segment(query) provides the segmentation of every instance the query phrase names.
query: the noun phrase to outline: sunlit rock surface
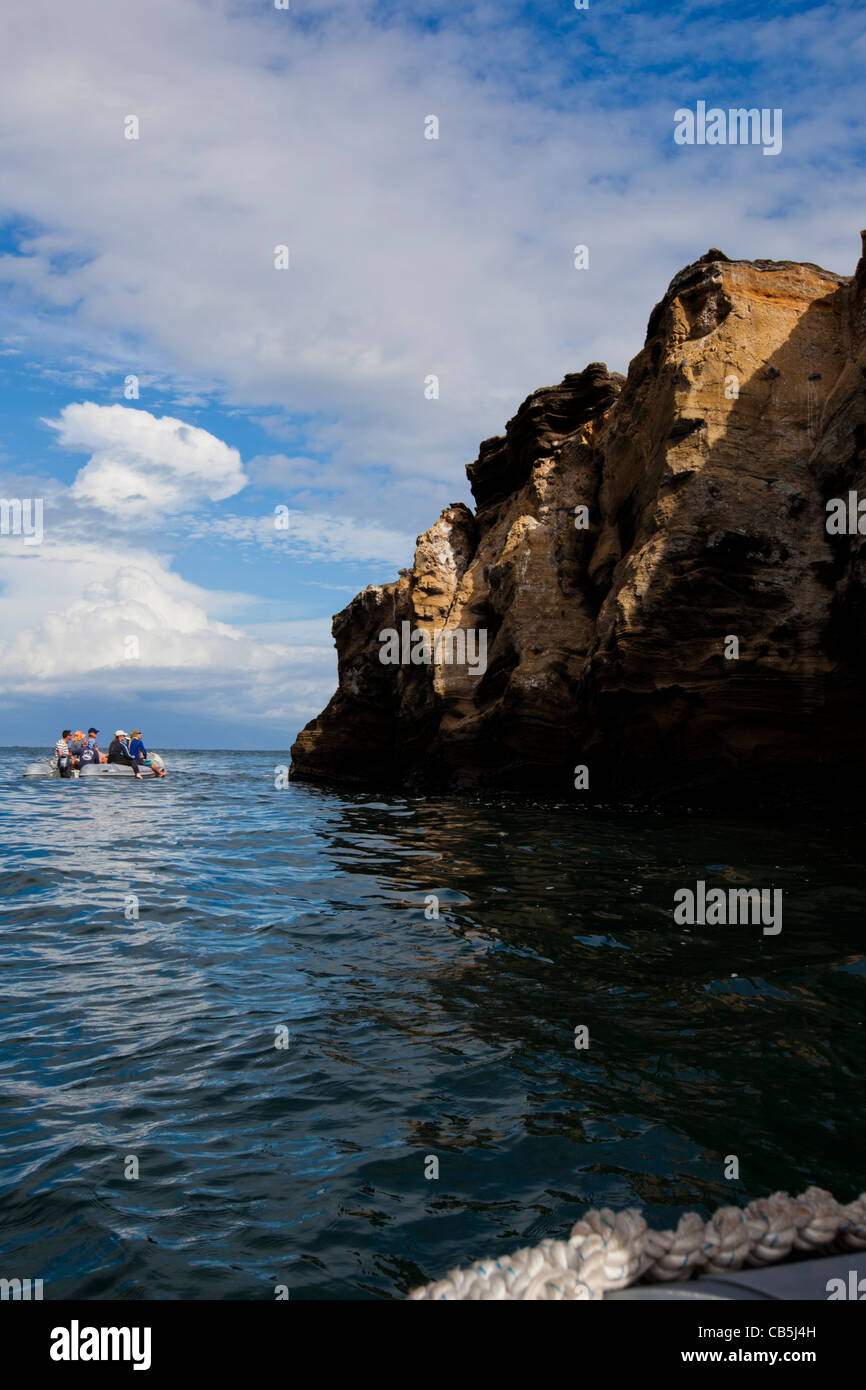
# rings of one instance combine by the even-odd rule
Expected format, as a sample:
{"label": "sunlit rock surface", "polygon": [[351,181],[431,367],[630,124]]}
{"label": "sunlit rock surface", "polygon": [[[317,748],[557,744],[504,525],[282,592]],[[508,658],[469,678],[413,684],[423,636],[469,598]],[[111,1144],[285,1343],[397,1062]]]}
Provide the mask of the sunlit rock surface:
{"label": "sunlit rock surface", "polygon": [[[866,260],[847,278],[810,264],[732,261],[713,249],[677,275],[650,317],[646,341],[624,378],[597,363],[529,396],[499,438],[485,441],[468,471],[477,511],[453,503],[418,541],[413,568],[391,584],[365,589],[334,620],[340,687],[326,709],[299,736],[291,752],[293,777],[420,789],[515,789],[572,797],[771,797],[818,789],[856,795],[863,765],[865,583],[860,534],[828,535],[827,502],[857,489],[866,498]],[[487,632],[486,670],[473,674],[467,664],[382,665],[380,634],[407,621],[413,630],[470,629]],[[574,790],[577,766],[588,768],[588,790]]]}

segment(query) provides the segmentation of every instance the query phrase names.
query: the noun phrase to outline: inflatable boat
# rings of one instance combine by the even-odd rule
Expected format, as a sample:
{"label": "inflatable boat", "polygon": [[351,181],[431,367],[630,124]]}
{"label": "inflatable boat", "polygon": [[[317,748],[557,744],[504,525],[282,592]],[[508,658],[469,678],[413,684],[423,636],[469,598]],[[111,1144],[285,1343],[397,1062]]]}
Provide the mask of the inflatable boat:
{"label": "inflatable boat", "polygon": [[674,1230],[651,1230],[639,1208],[589,1210],[575,1223],[566,1239],[545,1238],[540,1244],[479,1261],[411,1291],[410,1300],[751,1300],[862,1300],[866,1290],[866,1190],[850,1203],[840,1203],[827,1190],[812,1186],[796,1197],[782,1191],[750,1201],[745,1207],[721,1206],[707,1221],[699,1212],[682,1213]]}
{"label": "inflatable boat", "polygon": [[[82,768],[73,770],[70,779],[61,779],[55,756],[30,763],[24,769],[23,776],[28,777],[47,777],[62,780],[81,779],[124,779],[128,781],[135,781],[132,770],[129,766],[113,763],[98,763],[85,764]],[[152,754],[150,761],[152,766],[144,765],[139,768],[142,779],[156,779],[159,771],[164,770],[164,763],[159,754]]]}
{"label": "inflatable boat", "polygon": [[832,1301],[839,1300],[862,1300],[866,1286],[866,1254],[852,1251],[842,1255],[802,1258],[774,1267],[733,1271],[723,1275],[701,1275],[690,1281],[659,1284],[639,1284],[602,1295],[605,1300],[784,1300]]}

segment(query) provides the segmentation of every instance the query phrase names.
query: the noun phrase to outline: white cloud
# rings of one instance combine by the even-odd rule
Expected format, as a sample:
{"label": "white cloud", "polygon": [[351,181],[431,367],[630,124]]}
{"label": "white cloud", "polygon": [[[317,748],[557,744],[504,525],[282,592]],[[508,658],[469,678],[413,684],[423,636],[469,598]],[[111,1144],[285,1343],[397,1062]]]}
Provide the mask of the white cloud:
{"label": "white cloud", "polygon": [[[840,12],[829,26],[821,7],[792,20],[732,24],[705,9],[698,28],[633,8],[596,16],[563,8],[547,17],[560,34],[534,33],[513,7],[446,8],[443,22],[431,26],[427,7],[404,16],[356,3],[306,7],[304,15],[220,1],[150,0],[145,67],[136,8],[117,7],[107,25],[104,0],[81,0],[74,6],[31,0],[5,38],[0,119],[14,154],[4,174],[4,203],[37,228],[2,266],[23,314],[34,304],[49,310],[40,332],[71,348],[74,336],[103,358],[110,343],[120,370],[171,370],[222,384],[232,402],[283,408],[310,427],[313,441],[291,443],[293,453],[321,444],[334,460],[357,510],[363,510],[363,471],[387,468],[396,482],[390,505],[405,511],[434,485],[445,503],[480,438],[497,431],[527,392],[601,357],[622,369],[641,344],[648,313],[674,271],[714,243],[733,255],[800,256],[849,272],[854,262],[866,177],[856,155],[860,108],[852,98],[859,16]],[[695,94],[722,101],[754,34],[765,67],[750,74],[743,100],[785,108],[785,153],[771,162],[754,150],[675,150],[672,114],[692,94],[694,57],[713,53],[717,67]],[[819,56],[825,98],[815,107],[815,71],[796,60],[806,50]],[[573,270],[572,247],[590,245],[591,271]],[[281,242],[291,247],[291,269],[275,271],[272,251]],[[128,113],[141,118],[140,140],[122,138]],[[424,117],[439,115],[440,140],[424,140]],[[440,375],[440,399],[424,399],[426,375]]]}
{"label": "white cloud", "polygon": [[214,617],[215,612],[263,606],[250,596],[205,591],[174,574],[167,559],[144,551],[113,549],[102,544],[44,541],[37,551],[26,554],[7,540],[0,547],[0,695],[5,700],[97,689],[117,700],[131,693],[178,710],[195,709],[204,717],[285,723],[306,718],[329,697],[335,685],[335,657],[326,621],[251,623],[248,631]]}
{"label": "white cloud", "polygon": [[356,521],[351,517],[305,512],[291,512],[289,533],[292,546],[312,560],[357,561],[374,560],[404,566],[412,563],[415,547],[415,537],[380,524],[368,521]]}
{"label": "white cloud", "polygon": [[44,421],[57,431],[58,441],[65,449],[92,454],[88,463],[80,470],[70,491],[74,501],[110,512],[144,516],[175,510],[203,498],[220,500],[238,493],[247,483],[238,451],[206,431],[169,416],[157,417],[146,410],[84,402],[65,406],[58,419]]}
{"label": "white cloud", "polygon": [[310,580],[302,580],[301,583],[303,587],[314,587],[327,590],[353,594],[357,592],[354,586],[339,584],[333,584],[320,581]]}
{"label": "white cloud", "polygon": [[[649,311],[675,271],[713,244],[736,256],[807,259],[850,272],[857,254],[866,176],[862,163],[862,21],[855,9],[819,7],[762,21],[708,5],[545,8],[534,30],[531,6],[327,0],[286,12],[230,0],[148,0],[146,42],[138,8],[93,1],[28,0],[4,35],[3,214],[23,230],[18,253],[0,256],[0,276],[11,288],[0,310],[4,351],[22,350],[32,388],[59,381],[80,395],[109,390],[134,371],[146,402],[184,411],[214,393],[255,416],[287,452],[253,460],[253,481],[290,492],[291,528],[275,537],[268,519],[220,516],[211,523],[186,511],[236,494],[246,483],[239,455],[206,431],[125,406],[69,405],[54,423],[61,446],[89,454],[66,501],[50,483],[52,537],[34,557],[0,555],[0,685],[23,694],[98,679],[111,691],[129,685],[184,707],[309,718],[334,688],[330,642],[266,617],[242,627],[249,596],[208,593],[182,581],[167,558],[123,547],[119,531],[128,515],[146,522],[168,511],[172,527],[316,561],[408,563],[414,534],[465,489],[461,468],[531,390],[599,358],[622,370],[641,344]],[[785,108],[784,154],[769,161],[752,149],[675,149],[672,111],[697,99]],[[124,665],[117,646],[134,618],[147,657]],[[590,272],[573,270],[572,247],[590,246]],[[290,245],[291,270],[274,270],[274,246]],[[124,118],[139,115],[141,139],[123,139]],[[427,114],[439,115],[440,140],[423,139]],[[439,399],[424,399],[424,379],[439,376]]]}
{"label": "white cloud", "polygon": [[303,562],[319,561],[338,562],[376,562],[398,566],[410,565],[414,554],[416,537],[383,524],[368,520],[357,520],[352,517],[290,509],[288,529],[277,529],[274,516],[252,517],[229,514],[203,521],[194,517],[180,518],[190,539],[218,539],[279,550]]}

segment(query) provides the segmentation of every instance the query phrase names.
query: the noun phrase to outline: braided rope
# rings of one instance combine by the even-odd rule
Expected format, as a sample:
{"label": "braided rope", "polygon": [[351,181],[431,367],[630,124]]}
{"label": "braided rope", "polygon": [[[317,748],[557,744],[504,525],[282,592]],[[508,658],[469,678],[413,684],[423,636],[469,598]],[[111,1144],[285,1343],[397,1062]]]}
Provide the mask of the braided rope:
{"label": "braided rope", "polygon": [[848,1205],[840,1205],[828,1191],[812,1186],[797,1198],[781,1192],[752,1202],[744,1209],[724,1206],[705,1223],[696,1212],[682,1215],[675,1230],[652,1231],[637,1208],[615,1213],[608,1209],[588,1211],[574,1226],[568,1241],[544,1240],[537,1247],[522,1249],[506,1257],[476,1262],[472,1267],[450,1271],[443,1279],[411,1291],[410,1299],[454,1299],[598,1300],[606,1293],[638,1282],[683,1280],[700,1273],[716,1273],[774,1264],[798,1250],[814,1254],[866,1249],[866,1191]]}

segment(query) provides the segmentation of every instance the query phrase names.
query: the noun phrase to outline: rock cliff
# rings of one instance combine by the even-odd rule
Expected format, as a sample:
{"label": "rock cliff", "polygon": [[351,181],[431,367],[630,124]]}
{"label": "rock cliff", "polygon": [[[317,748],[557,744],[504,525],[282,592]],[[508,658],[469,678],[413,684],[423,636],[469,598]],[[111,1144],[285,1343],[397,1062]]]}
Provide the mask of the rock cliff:
{"label": "rock cliff", "polygon": [[[334,620],[340,686],[326,709],[299,736],[292,750],[292,777],[419,789],[513,789],[579,798],[778,796],[855,786],[866,767],[859,725],[865,690],[866,570],[859,533],[829,534],[827,502],[866,494],[866,234],[855,276],[843,277],[811,264],[733,261],[715,248],[678,274],[650,316],[646,340],[624,378],[597,363],[529,396],[500,437],[485,441],[468,471],[477,510],[453,503],[418,541],[413,567],[393,583],[364,589]],[[456,634],[485,634],[485,661],[461,660]],[[395,633],[393,665],[382,663],[387,631]]]}

